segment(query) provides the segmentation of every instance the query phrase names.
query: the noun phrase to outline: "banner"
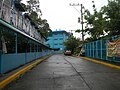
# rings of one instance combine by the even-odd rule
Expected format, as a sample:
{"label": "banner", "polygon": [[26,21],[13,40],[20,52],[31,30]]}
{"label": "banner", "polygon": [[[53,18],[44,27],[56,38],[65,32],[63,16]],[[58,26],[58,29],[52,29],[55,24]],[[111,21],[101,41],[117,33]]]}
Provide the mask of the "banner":
{"label": "banner", "polygon": [[117,39],[113,41],[109,41],[108,44],[108,57],[114,57],[112,56],[120,57],[120,38]]}

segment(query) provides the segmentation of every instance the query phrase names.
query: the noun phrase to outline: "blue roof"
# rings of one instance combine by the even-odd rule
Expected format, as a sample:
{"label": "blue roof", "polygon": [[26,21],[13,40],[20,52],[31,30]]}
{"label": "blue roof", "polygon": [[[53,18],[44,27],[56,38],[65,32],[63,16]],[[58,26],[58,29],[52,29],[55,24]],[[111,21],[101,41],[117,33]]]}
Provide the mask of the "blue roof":
{"label": "blue roof", "polygon": [[59,31],[55,30],[57,31],[52,31],[52,33],[59,33],[63,32],[67,34],[68,34],[70,33],[64,30],[57,30]]}
{"label": "blue roof", "polygon": [[51,31],[54,32],[67,32],[64,30],[60,30],[58,31]]}

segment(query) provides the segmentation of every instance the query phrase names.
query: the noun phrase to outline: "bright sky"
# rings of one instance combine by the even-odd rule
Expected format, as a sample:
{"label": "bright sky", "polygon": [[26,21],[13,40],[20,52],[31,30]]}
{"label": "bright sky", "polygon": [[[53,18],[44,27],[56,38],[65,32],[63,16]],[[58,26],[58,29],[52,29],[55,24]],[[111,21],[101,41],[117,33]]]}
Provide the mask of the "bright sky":
{"label": "bright sky", "polygon": [[[71,30],[81,29],[81,25],[82,24],[78,23],[78,16],[79,18],[81,14],[78,12],[80,12],[80,8],[82,7],[78,6],[74,6],[74,7],[69,5],[70,3],[73,4],[73,3],[77,4],[80,3],[78,4],[83,4],[83,6],[87,9],[89,9],[92,13],[93,9],[92,7],[93,3],[92,5],[92,0],[40,0],[40,8],[42,11],[42,15],[43,13],[42,17],[43,19],[47,19],[48,23],[49,23],[50,27],[53,31],[57,29],[58,30],[60,29],[65,30],[69,32]],[[105,5],[106,5],[108,0],[94,0],[95,2],[96,7],[99,11],[100,7],[101,7]],[[75,33],[74,31],[71,33],[74,33],[74,36],[79,37],[81,37],[80,33]]]}

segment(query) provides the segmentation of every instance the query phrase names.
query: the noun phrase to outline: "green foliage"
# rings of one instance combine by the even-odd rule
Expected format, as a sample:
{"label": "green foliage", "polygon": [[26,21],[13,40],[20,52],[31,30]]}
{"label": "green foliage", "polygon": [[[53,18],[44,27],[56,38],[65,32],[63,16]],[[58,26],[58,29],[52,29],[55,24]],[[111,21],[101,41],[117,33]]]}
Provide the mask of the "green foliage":
{"label": "green foliage", "polygon": [[81,43],[82,45],[82,42],[78,39],[74,37],[69,37],[64,43],[66,51],[67,50],[71,50],[73,54],[76,50],[76,48],[78,48]]}
{"label": "green foliage", "polygon": [[32,13],[31,11],[30,18],[36,23],[38,23],[38,19],[41,21],[41,18],[38,18],[38,15],[34,10]]}
{"label": "green foliage", "polygon": [[95,12],[93,15],[89,13],[89,15],[86,15],[85,18],[87,21],[87,23],[85,31],[86,32],[90,35],[91,35],[91,37],[95,39],[98,39],[102,36],[100,35],[104,35],[104,28],[105,26],[104,27],[105,23],[104,25],[105,21],[106,20],[102,17],[102,13],[100,12]]}
{"label": "green foliage", "polygon": [[119,35],[120,31],[120,24],[119,26],[120,22],[120,0],[107,0],[109,1],[108,4],[108,5],[102,7],[100,11],[98,12],[95,8],[95,6],[93,6],[93,9],[94,13],[92,14],[88,11],[90,10],[85,10],[86,14],[84,15],[85,19],[87,22],[86,29],[85,27],[85,32],[87,32],[90,36],[91,34],[91,37],[86,39],[90,41],[92,40],[92,41],[102,38],[100,37],[105,37],[106,35],[111,36]]}
{"label": "green foliage", "polygon": [[36,12],[38,14],[42,14],[41,10],[39,4],[40,6],[40,4],[39,0],[28,0],[27,3],[27,7],[26,5],[27,9],[27,10],[29,13],[30,15],[32,12]]}
{"label": "green foliage", "polygon": [[47,37],[51,31],[50,27],[46,19],[41,19],[40,14],[42,14],[42,13],[39,6],[39,1],[34,0],[30,0],[28,1],[27,2],[27,6],[24,6],[28,12],[30,17],[33,21],[33,23],[34,21],[36,25],[37,24],[39,28],[39,30],[42,34],[43,33],[44,36]]}
{"label": "green foliage", "polygon": [[[42,19],[44,20],[39,20],[41,21],[37,20],[37,21],[40,26],[40,29],[39,29],[46,37],[50,35],[49,34],[53,31],[50,29],[50,27],[46,19]],[[41,26],[42,24],[42,28]]]}
{"label": "green foliage", "polygon": [[107,31],[110,36],[119,35],[120,31],[120,24],[119,26],[120,22],[120,0],[112,0],[114,1],[109,1],[107,6],[102,7],[101,10],[104,15],[105,15],[106,23],[106,33]]}
{"label": "green foliage", "polygon": [[78,29],[74,32],[77,32],[79,33],[83,30]]}
{"label": "green foliage", "polygon": [[23,3],[21,3],[21,4],[25,11],[27,11],[27,8],[25,4]]}

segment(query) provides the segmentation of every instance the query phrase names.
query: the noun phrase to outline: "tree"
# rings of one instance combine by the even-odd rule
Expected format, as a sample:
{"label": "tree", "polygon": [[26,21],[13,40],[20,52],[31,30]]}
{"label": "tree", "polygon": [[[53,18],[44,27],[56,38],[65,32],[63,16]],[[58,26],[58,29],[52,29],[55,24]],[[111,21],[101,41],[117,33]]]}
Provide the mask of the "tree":
{"label": "tree", "polygon": [[102,7],[100,11],[98,11],[95,9],[95,5],[93,5],[93,9],[94,13],[92,14],[88,11],[90,10],[86,10],[85,19],[87,22],[86,29],[85,27],[85,32],[88,32],[89,35],[91,35],[91,37],[86,39],[90,41],[92,40],[92,41],[100,39],[104,37],[108,38],[109,37],[119,35],[120,31],[120,24],[119,26],[120,22],[120,0],[108,0],[108,5]]}
{"label": "tree", "polygon": [[41,9],[40,8],[40,4],[39,0],[31,0],[27,1],[27,10],[30,15],[32,12],[36,12],[37,14],[42,15]]}
{"label": "tree", "polygon": [[119,35],[120,31],[120,0],[108,0],[108,5],[101,8],[101,10],[105,17],[104,17],[106,20],[106,27],[105,31],[108,32],[108,35],[111,36]]}
{"label": "tree", "polygon": [[103,18],[103,14],[100,10],[99,13],[96,9],[94,3],[93,5],[93,9],[94,13],[92,14],[88,11],[90,10],[85,10],[86,14],[85,15],[85,19],[87,23],[85,28],[85,32],[87,32],[90,36],[91,34],[91,39],[89,40],[96,40],[100,38],[102,36],[104,36],[105,32],[104,27],[105,29],[105,19]]}
{"label": "tree", "polygon": [[48,35],[49,37],[49,35],[52,31],[50,28],[50,27],[46,19],[44,19],[40,21],[39,20],[38,18],[37,23],[38,21],[40,31],[47,37]]}
{"label": "tree", "polygon": [[[104,36],[104,31],[105,33],[104,28],[104,24],[105,18],[104,20],[103,15],[100,10],[99,13],[95,7],[94,1],[92,1],[93,5],[93,9],[94,13],[92,15],[88,9],[85,10],[83,14],[84,14],[84,16],[85,22],[83,23],[86,23],[85,29],[83,31],[85,33],[87,33],[92,36],[90,37],[94,39],[91,40],[95,40],[98,39],[102,36]],[[83,32],[81,31],[83,30],[78,30],[80,29],[76,30],[76,32]]]}
{"label": "tree", "polygon": [[[45,37],[47,37],[52,30],[51,30],[49,25],[46,19],[41,19],[40,15],[42,15],[42,13],[40,9],[40,5],[39,7],[40,3],[39,0],[31,0],[27,1],[27,5],[26,8],[30,17],[33,21],[33,23],[34,21],[36,25],[37,24],[39,28],[39,31],[44,34]],[[25,6],[24,5],[24,7],[25,7]]]}
{"label": "tree", "polygon": [[72,54],[75,52],[76,48],[78,48],[81,43],[79,39],[76,38],[71,36],[72,37],[69,37],[64,43],[66,51],[67,50],[71,50]]}

